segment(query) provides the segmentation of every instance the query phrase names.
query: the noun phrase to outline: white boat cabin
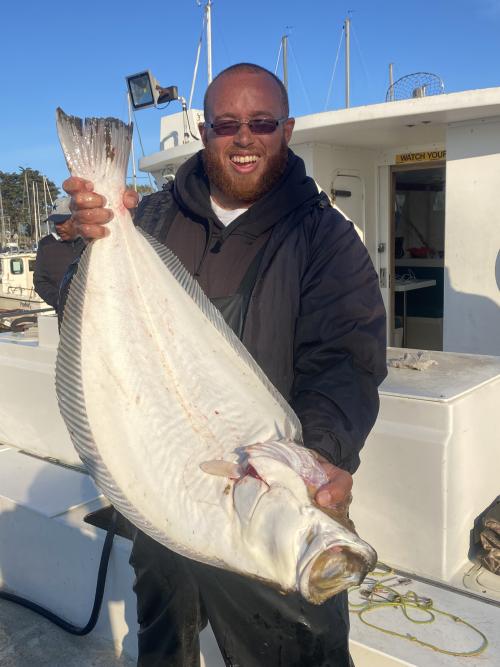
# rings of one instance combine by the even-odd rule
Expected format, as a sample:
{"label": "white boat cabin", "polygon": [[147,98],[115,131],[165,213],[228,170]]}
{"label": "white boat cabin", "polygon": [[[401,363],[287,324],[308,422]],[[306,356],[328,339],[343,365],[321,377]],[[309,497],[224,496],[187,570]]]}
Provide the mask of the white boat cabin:
{"label": "white boat cabin", "polygon": [[[481,354],[500,355],[500,220],[497,199],[500,183],[500,87],[418,98],[313,114],[297,118],[291,146],[304,160],[308,172],[353,222],[367,247],[378,273],[388,315],[388,343],[396,346]],[[161,119],[160,151],[142,159],[139,167],[153,175],[159,187],[202,145],[198,139],[182,144],[184,123],[181,113]],[[189,126],[193,133],[203,113],[191,109]]]}
{"label": "white boat cabin", "polygon": [[0,307],[5,308],[30,307],[31,302],[43,303],[35,292],[33,282],[33,277],[36,255],[35,253],[6,253],[0,255]]}

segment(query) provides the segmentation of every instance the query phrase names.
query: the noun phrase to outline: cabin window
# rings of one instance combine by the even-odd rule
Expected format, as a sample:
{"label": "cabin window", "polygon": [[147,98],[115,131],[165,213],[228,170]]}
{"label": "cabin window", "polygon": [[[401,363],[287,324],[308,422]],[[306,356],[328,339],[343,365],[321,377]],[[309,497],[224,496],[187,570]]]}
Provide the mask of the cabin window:
{"label": "cabin window", "polygon": [[22,274],[23,272],[23,263],[21,259],[11,259],[10,262],[10,270],[11,274],[18,275]]}
{"label": "cabin window", "polygon": [[28,262],[29,268],[29,272],[34,272],[35,266],[35,261],[34,259],[30,259]]}

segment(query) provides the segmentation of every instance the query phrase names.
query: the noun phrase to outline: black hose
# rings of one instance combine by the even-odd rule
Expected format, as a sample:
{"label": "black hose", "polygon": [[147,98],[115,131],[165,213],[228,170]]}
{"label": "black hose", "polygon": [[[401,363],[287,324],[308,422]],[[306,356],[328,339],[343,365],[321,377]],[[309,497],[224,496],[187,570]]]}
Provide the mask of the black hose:
{"label": "black hose", "polygon": [[117,512],[113,511],[101,554],[100,562],[98,572],[95,596],[92,611],[89,619],[87,623],[84,627],[78,627],[59,617],[52,612],[31,601],[5,591],[0,590],[0,599],[4,599],[22,606],[41,615],[70,634],[81,636],[88,634],[94,629],[98,619],[102,603],[110,554],[114,538],[117,519]]}

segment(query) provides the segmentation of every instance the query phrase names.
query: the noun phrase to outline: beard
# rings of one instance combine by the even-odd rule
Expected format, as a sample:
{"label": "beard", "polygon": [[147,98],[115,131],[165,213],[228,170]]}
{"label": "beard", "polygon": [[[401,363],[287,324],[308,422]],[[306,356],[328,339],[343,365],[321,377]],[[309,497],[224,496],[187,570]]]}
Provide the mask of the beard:
{"label": "beard", "polygon": [[225,195],[230,198],[246,204],[252,204],[272,189],[282,176],[286,167],[288,155],[288,147],[284,138],[279,150],[276,154],[269,157],[266,171],[259,176],[231,173],[224,162],[224,156],[220,156],[214,149],[208,146],[203,151],[202,156],[204,167],[210,183],[214,185]]}

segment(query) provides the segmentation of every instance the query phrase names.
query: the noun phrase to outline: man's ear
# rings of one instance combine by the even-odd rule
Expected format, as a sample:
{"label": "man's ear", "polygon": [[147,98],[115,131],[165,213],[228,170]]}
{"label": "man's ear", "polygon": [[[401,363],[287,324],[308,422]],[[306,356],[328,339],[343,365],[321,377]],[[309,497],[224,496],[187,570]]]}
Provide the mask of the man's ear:
{"label": "man's ear", "polygon": [[284,126],[284,135],[287,145],[289,144],[293,131],[295,122],[295,118],[289,118],[285,121]]}
{"label": "man's ear", "polygon": [[205,148],[206,146],[207,140],[206,136],[207,132],[207,128],[205,127],[204,123],[199,123],[198,126],[199,131],[202,142],[204,146]]}

